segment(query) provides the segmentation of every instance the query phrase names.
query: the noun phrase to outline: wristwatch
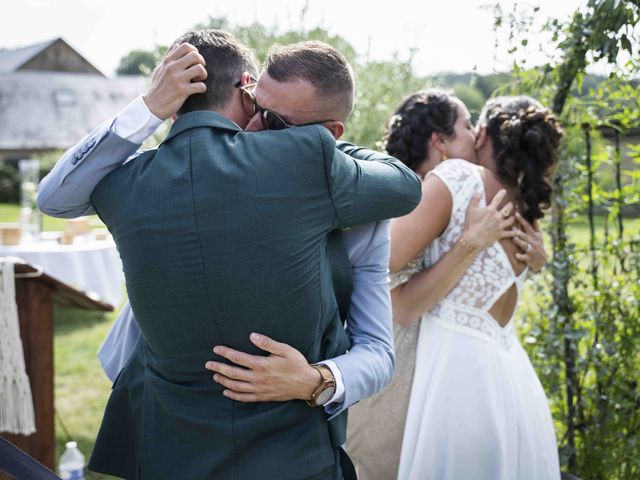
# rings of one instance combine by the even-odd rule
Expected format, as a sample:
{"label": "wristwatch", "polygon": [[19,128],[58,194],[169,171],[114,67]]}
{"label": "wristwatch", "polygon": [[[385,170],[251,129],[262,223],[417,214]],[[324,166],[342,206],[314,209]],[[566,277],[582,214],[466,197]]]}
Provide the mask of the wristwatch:
{"label": "wristwatch", "polygon": [[328,402],[334,395],[336,390],[336,382],[332,372],[326,365],[311,364],[310,366],[320,373],[321,378],[320,382],[312,393],[310,400],[306,400],[307,404],[312,407],[322,406]]}

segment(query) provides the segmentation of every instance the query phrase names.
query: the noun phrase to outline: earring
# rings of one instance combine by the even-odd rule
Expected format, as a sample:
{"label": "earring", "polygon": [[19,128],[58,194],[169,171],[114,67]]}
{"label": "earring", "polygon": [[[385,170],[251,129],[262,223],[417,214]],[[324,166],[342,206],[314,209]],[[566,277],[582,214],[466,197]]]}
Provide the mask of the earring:
{"label": "earring", "polygon": [[442,156],[442,161],[444,161],[448,159],[448,157],[446,153],[443,153]]}

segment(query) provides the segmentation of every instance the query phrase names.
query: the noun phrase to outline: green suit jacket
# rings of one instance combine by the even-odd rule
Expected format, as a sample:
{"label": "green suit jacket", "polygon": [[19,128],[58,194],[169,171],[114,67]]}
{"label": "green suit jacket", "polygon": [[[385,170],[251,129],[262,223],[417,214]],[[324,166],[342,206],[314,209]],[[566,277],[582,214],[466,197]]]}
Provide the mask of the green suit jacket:
{"label": "green suit jacket", "polygon": [[344,419],[332,430],[322,408],[310,408],[302,401],[263,403],[238,403],[226,398],[203,364],[213,357],[212,345],[222,345],[255,354],[265,354],[248,342],[250,332],[258,331],[298,348],[311,363],[346,352],[350,344],[339,319],[326,252],[327,235],[331,230],[407,214],[420,200],[420,181],[396,159],[374,162],[354,160],[338,150],[328,130],[318,126],[254,133],[243,133],[233,122],[213,112],[197,111],[179,117],[161,147],[143,154],[107,176],[94,191],[91,202],[114,237],[122,260],[130,301],[142,331],[142,339],[132,359],[115,382],[89,467],[93,470],[127,478],[162,479],[282,479],[331,478],[336,447],[344,442]]}

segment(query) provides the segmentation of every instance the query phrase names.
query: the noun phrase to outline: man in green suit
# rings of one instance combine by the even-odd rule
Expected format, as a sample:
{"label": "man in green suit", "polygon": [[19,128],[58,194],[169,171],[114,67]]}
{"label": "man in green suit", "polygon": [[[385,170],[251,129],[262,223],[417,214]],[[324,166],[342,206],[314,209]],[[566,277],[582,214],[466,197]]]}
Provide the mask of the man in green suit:
{"label": "man in green suit", "polygon": [[225,32],[212,31],[181,39],[197,45],[207,64],[206,93],[189,97],[163,145],[110,174],[94,189],[92,204],[114,236],[122,258],[130,299],[143,335],[134,356],[115,382],[90,468],[128,478],[244,478],[337,479],[341,473],[335,467],[336,449],[344,439],[331,434],[323,411],[299,402],[240,404],[227,399],[203,367],[212,346],[221,344],[250,353],[260,353],[248,340],[250,332],[259,331],[290,344],[302,352],[310,363],[343,352],[349,347],[333,296],[325,246],[329,230],[406,214],[419,200],[419,181],[397,161],[358,162],[338,151],[328,130],[318,125],[246,135],[241,129],[249,122],[243,88],[257,72],[250,52]]}

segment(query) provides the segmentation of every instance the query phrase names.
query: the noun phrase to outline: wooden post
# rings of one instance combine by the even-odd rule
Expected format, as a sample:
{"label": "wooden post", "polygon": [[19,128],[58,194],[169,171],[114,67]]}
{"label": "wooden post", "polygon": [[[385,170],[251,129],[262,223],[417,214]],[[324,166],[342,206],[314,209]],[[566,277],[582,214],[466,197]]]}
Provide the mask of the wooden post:
{"label": "wooden post", "polygon": [[[78,308],[89,310],[112,311],[112,306],[92,299],[63,283],[45,274],[29,278],[16,278],[16,298],[26,371],[30,381],[34,407],[36,432],[28,436],[2,433],[3,437],[50,469],[55,470],[54,400],[53,324],[54,318],[54,303],[60,306]],[[16,274],[37,274],[38,270],[30,265],[16,265]],[[14,478],[0,473],[0,480],[8,480]]]}
{"label": "wooden post", "polygon": [[55,456],[53,395],[53,290],[44,284],[27,279],[16,281],[16,299],[20,324],[20,330],[25,360],[26,372],[29,377],[34,405],[36,433],[28,436],[3,433],[3,437],[51,469],[55,467]]}

